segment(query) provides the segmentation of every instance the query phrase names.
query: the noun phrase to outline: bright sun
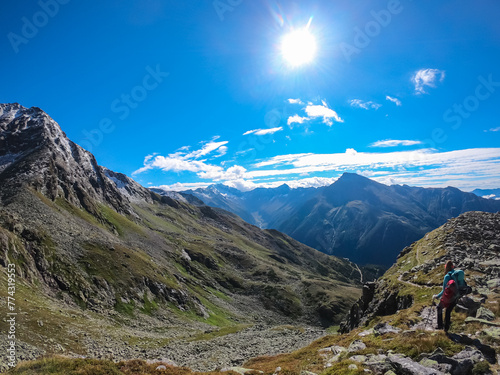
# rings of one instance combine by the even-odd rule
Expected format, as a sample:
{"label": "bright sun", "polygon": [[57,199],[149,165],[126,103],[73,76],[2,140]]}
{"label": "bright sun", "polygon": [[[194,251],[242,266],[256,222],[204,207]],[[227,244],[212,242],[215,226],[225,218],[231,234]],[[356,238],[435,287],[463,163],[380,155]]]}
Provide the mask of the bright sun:
{"label": "bright sun", "polygon": [[283,57],[288,64],[294,67],[305,65],[313,61],[316,55],[317,46],[315,37],[311,34],[307,28],[301,28],[293,31],[283,37],[281,44],[281,50]]}

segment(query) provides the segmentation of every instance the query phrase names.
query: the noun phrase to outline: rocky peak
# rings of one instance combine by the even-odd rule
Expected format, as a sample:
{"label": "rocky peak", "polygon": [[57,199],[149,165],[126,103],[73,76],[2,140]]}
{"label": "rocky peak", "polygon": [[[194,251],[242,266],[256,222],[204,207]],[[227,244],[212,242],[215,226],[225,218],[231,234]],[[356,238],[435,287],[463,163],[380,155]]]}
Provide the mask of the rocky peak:
{"label": "rocky peak", "polygon": [[70,140],[55,121],[38,107],[26,108],[18,104],[0,104],[0,184],[4,200],[18,193],[20,186],[28,186],[52,200],[64,198],[77,207],[81,207],[92,213],[97,213],[97,206],[101,203],[109,204],[119,212],[130,212],[129,202],[135,200],[151,200],[151,193],[124,175],[117,174],[99,166],[94,156]]}

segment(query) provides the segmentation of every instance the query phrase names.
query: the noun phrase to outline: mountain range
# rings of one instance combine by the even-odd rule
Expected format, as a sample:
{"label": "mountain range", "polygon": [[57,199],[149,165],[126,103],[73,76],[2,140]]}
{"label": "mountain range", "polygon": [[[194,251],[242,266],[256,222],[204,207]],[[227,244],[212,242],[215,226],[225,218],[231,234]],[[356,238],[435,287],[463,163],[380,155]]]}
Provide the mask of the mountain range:
{"label": "mountain range", "polygon": [[[184,337],[222,327],[243,327],[256,324],[304,324],[326,326],[339,321],[360,294],[362,276],[358,266],[344,259],[325,255],[275,230],[262,230],[223,210],[161,196],[141,186],[128,177],[99,165],[93,155],[68,139],[57,123],[38,107],[26,108],[18,104],[0,104],[0,283],[7,285],[6,269],[12,263],[16,269],[16,312],[24,317],[16,322],[19,348],[34,347],[40,353],[59,353],[101,356],[111,352],[118,358],[145,357],[144,347],[151,351],[166,344],[165,338]],[[7,332],[7,321],[0,321],[1,332]],[[7,298],[7,288],[0,288],[1,299]]]}
{"label": "mountain range", "polygon": [[[304,188],[292,189],[286,185],[271,189],[261,188],[245,192],[222,185],[215,185],[202,189],[184,191],[181,196],[186,199],[190,195],[213,207],[218,207],[236,214],[248,222],[263,228],[272,228],[287,234],[297,240],[325,253],[347,258],[356,263],[365,265],[372,264],[390,267],[402,249],[452,218],[469,211],[500,212],[500,200],[482,198],[472,193],[468,193],[452,187],[442,188],[424,188],[396,185],[388,186],[356,174],[344,173],[333,185],[317,188]],[[155,189],[160,194],[179,196],[179,193],[164,192],[160,189]]]}

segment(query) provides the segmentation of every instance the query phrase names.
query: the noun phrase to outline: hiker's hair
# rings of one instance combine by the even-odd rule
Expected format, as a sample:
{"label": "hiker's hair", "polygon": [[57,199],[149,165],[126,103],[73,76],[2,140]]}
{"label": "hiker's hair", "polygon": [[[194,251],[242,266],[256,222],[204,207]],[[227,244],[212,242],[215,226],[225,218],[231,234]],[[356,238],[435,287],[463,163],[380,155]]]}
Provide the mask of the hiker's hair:
{"label": "hiker's hair", "polygon": [[445,271],[447,272],[451,272],[449,271],[453,270],[454,266],[452,261],[450,260],[448,260],[445,264]]}

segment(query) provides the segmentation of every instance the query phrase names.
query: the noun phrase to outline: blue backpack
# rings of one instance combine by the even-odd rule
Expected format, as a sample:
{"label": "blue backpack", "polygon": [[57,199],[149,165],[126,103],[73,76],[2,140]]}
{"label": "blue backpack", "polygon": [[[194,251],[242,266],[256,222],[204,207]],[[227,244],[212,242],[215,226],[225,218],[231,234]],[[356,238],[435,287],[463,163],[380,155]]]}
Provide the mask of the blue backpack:
{"label": "blue backpack", "polygon": [[464,271],[459,269],[455,270],[452,270],[450,275],[456,282],[458,286],[459,296],[462,296],[468,294],[472,292],[472,287],[468,286],[464,278]]}

